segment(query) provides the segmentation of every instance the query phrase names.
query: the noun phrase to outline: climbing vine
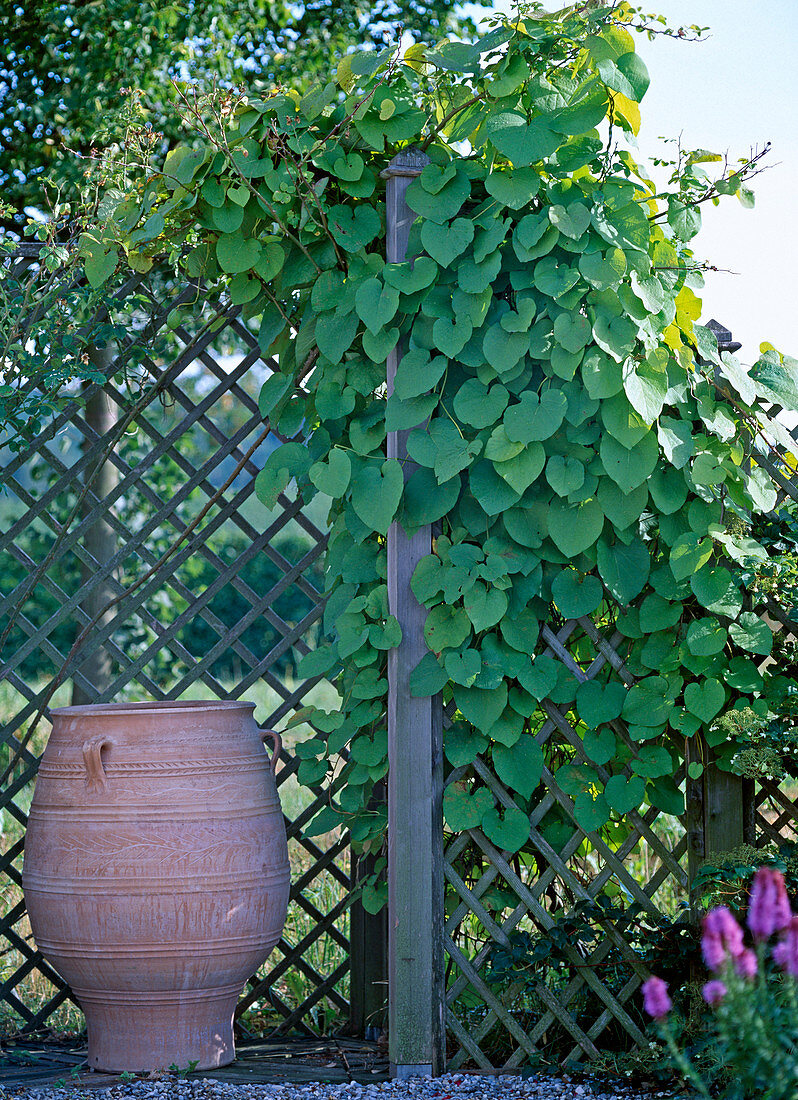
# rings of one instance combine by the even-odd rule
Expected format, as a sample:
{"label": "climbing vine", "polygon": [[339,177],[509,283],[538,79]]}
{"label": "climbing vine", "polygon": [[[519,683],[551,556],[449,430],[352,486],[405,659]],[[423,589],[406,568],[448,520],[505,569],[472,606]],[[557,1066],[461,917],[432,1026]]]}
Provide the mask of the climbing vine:
{"label": "climbing vine", "polygon": [[[457,707],[445,743],[453,767],[486,754],[521,809],[499,810],[487,789],[461,782],[448,787],[444,808],[449,828],[480,827],[499,849],[518,853],[528,841],[531,801],[546,765],[574,801],[576,821],[584,831],[623,830],[623,817],[647,803],[674,815],[685,810],[675,777],[689,741],[702,733],[723,766],[733,767],[740,724],[717,721],[735,707],[769,720],[787,707],[795,685],[775,668],[760,668],[774,641],[746,581],[768,554],[750,531],[750,516],[773,509],[777,492],[756,456],[792,443],[767,412],[774,405],[798,408],[794,364],[770,348],[749,371],[700,324],[702,265],[692,248],[705,205],[729,194],[752,204],[747,182],[760,168],[761,152],[732,166],[715,153],[679,151],[664,185],[657,184],[631,151],[649,78],[629,32],[662,28],[624,3],[576,4],[553,16],[533,5],[517,18],[498,17],[479,40],[350,54],[339,63],[336,78],[301,97],[283,89],[258,100],[233,91],[202,105],[187,92],[183,107],[193,138],[130,186],[108,220],[80,240],[87,276],[98,285],[125,263],[144,272],[167,247],[183,274],[222,286],[279,367],[263,385],[259,408],[282,440],[257,477],[257,496],[271,508],[293,481],[306,502],[319,492],[330,500],[323,644],[299,663],[300,675],[336,678],[343,703],[332,713],[308,707],[295,720],[312,722],[318,735],[297,745],[301,783],[329,786],[330,798],[309,833],[345,823],[361,850],[379,852],[385,831],[384,807],[370,796],[388,769],[384,715],[387,653],[402,637],[388,604],[385,538],[394,520],[409,534],[435,523],[434,550],[416,568],[411,588],[426,610],[427,653],[411,676],[414,695],[441,693]],[[609,664],[586,683],[543,652],[542,624],[583,617],[615,632],[630,682],[618,680]],[[412,146],[430,159],[406,193],[415,221],[406,263],[385,262],[384,169],[394,154]],[[549,698],[583,736],[587,764],[535,741]],[[386,457],[386,432],[407,429],[408,464]],[[393,393],[386,395],[386,357],[402,346]],[[379,906],[381,892],[371,885],[365,903]]]}

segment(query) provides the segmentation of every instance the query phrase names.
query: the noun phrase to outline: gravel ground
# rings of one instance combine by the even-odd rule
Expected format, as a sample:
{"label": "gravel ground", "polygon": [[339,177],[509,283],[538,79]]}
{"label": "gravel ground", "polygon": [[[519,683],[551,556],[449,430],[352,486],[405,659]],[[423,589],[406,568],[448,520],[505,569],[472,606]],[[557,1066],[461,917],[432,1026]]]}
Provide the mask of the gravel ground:
{"label": "gravel ground", "polygon": [[677,1095],[669,1090],[640,1091],[623,1083],[578,1082],[567,1077],[521,1077],[448,1074],[438,1078],[421,1077],[403,1081],[391,1081],[379,1084],[297,1084],[236,1085],[210,1079],[181,1080],[176,1078],[157,1080],[139,1080],[102,1089],[74,1086],[65,1088],[41,1087],[0,1089],[0,1100],[79,1100],[80,1096],[92,1100],[462,1100],[595,1100],[657,1100]]}

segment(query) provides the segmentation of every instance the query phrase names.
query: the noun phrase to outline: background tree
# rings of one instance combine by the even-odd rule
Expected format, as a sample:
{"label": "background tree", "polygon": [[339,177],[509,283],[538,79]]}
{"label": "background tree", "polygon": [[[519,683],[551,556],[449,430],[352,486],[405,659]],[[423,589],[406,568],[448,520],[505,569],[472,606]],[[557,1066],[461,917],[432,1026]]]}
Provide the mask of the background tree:
{"label": "background tree", "polygon": [[243,85],[248,91],[261,93],[289,78],[292,86],[311,83],[334,57],[356,44],[382,46],[396,39],[402,26],[418,40],[431,40],[458,23],[453,17],[454,0],[377,0],[311,0],[293,5],[280,0],[86,0],[39,0],[35,5],[11,2],[0,11],[0,190],[12,212],[0,218],[5,229],[20,228],[26,221],[25,209],[49,210],[57,190],[62,204],[81,196],[86,161],[92,151],[123,131],[120,109],[125,93],[137,93],[154,133],[153,144],[172,145],[181,129],[172,79],[197,81],[206,88],[215,83]]}

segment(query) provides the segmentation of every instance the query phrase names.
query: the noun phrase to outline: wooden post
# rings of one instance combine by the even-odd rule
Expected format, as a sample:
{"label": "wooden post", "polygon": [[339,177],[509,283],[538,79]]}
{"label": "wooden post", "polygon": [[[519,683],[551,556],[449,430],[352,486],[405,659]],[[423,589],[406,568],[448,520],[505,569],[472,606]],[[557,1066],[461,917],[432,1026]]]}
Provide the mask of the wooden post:
{"label": "wooden post", "polygon": [[[387,535],[389,609],[402,626],[402,644],[388,652],[388,730],[389,1052],[392,1075],[400,1079],[426,1074],[439,1075],[445,1066],[445,1000],[443,959],[442,718],[440,698],[412,698],[409,689],[409,674],[427,651],[423,635],[426,612],[412,594],[409,581],[418,562],[431,552],[431,528],[424,527],[409,539],[396,522]],[[409,149],[394,158],[386,170],[387,262],[404,262],[414,215],[405,201],[407,187],[429,161],[425,155]],[[405,478],[410,474],[406,460],[406,431],[388,433],[387,454],[404,462]],[[390,395],[401,351],[398,347],[387,359],[387,386]]]}
{"label": "wooden post", "polygon": [[[73,681],[71,705],[83,705],[97,702],[97,698],[108,688],[112,679],[112,665],[110,653],[103,647],[99,647],[80,666],[81,674],[91,685],[94,692],[90,693],[77,682]],[[93,450],[101,452],[105,444],[104,438],[117,421],[116,407],[102,388],[98,388],[87,400],[84,415],[86,422],[97,438],[85,438],[82,449],[89,454]],[[82,543],[98,567],[113,559],[117,549],[116,534],[111,524],[104,518],[99,518],[85,530]],[[84,501],[83,510],[86,515],[92,511],[94,499],[102,501],[110,495],[117,483],[118,471],[111,460],[103,463],[91,462],[86,465],[84,478],[91,481],[90,490]],[[116,594],[109,580],[103,580],[92,587],[80,605],[90,621]],[[90,350],[95,365],[110,375],[114,357],[111,347]],[[88,584],[96,572],[96,566],[85,564],[81,568],[82,584]],[[105,616],[96,624],[100,629],[109,619]]]}
{"label": "wooden post", "polygon": [[[746,785],[742,777],[719,769],[713,761],[713,752],[702,738],[701,750],[696,756],[706,764],[701,779],[688,782],[689,872],[691,883],[701,863],[743,845],[750,830],[746,829]],[[733,341],[731,331],[712,318],[706,325],[715,335],[720,351],[735,352],[742,345]]]}
{"label": "wooden post", "polygon": [[[350,1016],[349,1029],[352,1035],[369,1040],[377,1039],[382,1031],[387,1029],[388,969],[388,915],[385,907],[377,914],[368,913],[358,898],[350,906]],[[374,871],[376,860],[375,854],[357,855],[350,849],[352,889],[357,888],[358,884]],[[384,804],[386,800],[386,784],[384,780],[375,786],[372,797],[372,805]]]}
{"label": "wooden post", "polygon": [[[388,936],[387,910],[383,909],[377,914],[369,913],[357,899],[350,908],[350,1031],[355,1036],[371,1040],[379,1038],[380,1033],[387,1028],[388,970],[387,948]],[[352,852],[352,883],[353,889],[374,870],[375,855],[357,856]]]}

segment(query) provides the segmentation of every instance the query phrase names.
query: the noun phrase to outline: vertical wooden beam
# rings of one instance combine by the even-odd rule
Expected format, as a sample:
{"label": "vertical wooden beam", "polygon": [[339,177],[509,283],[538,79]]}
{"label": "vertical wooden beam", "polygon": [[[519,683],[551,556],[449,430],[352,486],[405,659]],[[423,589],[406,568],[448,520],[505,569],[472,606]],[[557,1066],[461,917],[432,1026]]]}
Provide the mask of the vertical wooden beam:
{"label": "vertical wooden beam", "polygon": [[[387,1026],[388,970],[388,914],[384,907],[378,914],[369,913],[358,899],[350,906],[350,1022],[349,1029],[352,1035],[368,1039],[376,1039]],[[374,871],[376,859],[375,854],[357,855],[351,851],[351,879],[353,889]],[[385,780],[375,786],[373,803],[386,803]]]}
{"label": "vertical wooden beam", "polygon": [[[112,681],[112,663],[110,653],[103,647],[98,647],[80,666],[81,675],[92,685],[93,692],[89,693],[78,683],[73,681],[71,705],[93,704]],[[84,419],[98,439],[86,438],[83,443],[84,452],[90,453],[94,450],[100,454],[105,446],[105,436],[110,432],[117,420],[117,409],[103,388],[97,388],[86,401]],[[106,519],[100,518],[85,530],[82,543],[98,567],[113,559],[118,549],[115,530]],[[118,482],[118,471],[112,461],[87,463],[84,478],[92,483],[83,506],[84,514],[91,512],[95,498],[102,501],[109,497]],[[93,587],[81,604],[82,609],[91,621],[108,603],[116,595],[109,579]],[[108,375],[112,373],[114,354],[110,346],[99,349],[92,348],[90,352],[93,364]],[[82,583],[87,583],[96,572],[96,567],[84,564],[81,569]],[[110,613],[98,621],[97,628],[101,627],[112,617]]]}
{"label": "vertical wooden beam", "polygon": [[[749,815],[746,805],[750,800],[750,786],[739,776],[718,768],[714,761],[714,753],[702,736],[700,743],[695,741],[694,760],[703,762],[705,766],[700,779],[687,782],[687,808],[690,882],[693,916],[699,915],[692,885],[695,875],[701,864],[742,845],[751,834],[746,822]],[[735,352],[742,346],[733,340],[731,331],[714,319],[710,319],[706,326],[717,338],[719,351]],[[711,365],[700,360],[706,367]]]}
{"label": "vertical wooden beam", "polygon": [[[424,527],[409,539],[397,523],[392,524],[387,537],[389,609],[402,626],[402,644],[388,652],[388,708],[389,1051],[392,1075],[401,1079],[423,1074],[439,1075],[445,1067],[445,998],[443,965],[442,715],[440,698],[412,698],[409,688],[409,674],[427,651],[423,635],[426,612],[411,593],[410,580],[417,563],[431,552],[431,528]],[[404,199],[408,186],[428,162],[426,155],[410,150],[397,155],[386,170],[387,262],[405,261],[410,229],[415,216]],[[403,462],[407,479],[406,431],[388,433],[387,454]],[[387,386],[390,394],[402,349],[397,348],[387,359]]]}

